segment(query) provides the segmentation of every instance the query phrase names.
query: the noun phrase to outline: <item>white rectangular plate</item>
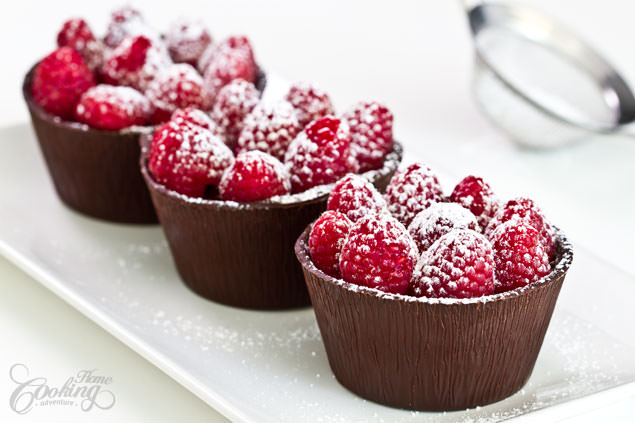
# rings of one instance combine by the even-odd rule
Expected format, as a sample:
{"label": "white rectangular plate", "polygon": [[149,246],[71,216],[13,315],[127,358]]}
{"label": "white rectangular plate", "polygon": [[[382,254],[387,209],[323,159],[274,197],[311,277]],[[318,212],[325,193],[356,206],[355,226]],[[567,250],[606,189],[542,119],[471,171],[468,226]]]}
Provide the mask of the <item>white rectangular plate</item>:
{"label": "white rectangular plate", "polygon": [[450,413],[420,413],[389,408],[360,399],[338,384],[330,371],[312,310],[285,312],[258,312],[235,309],[210,302],[196,296],[181,283],[176,273],[161,228],[109,224],[81,216],[63,206],[56,197],[31,130],[26,124],[0,130],[0,252],[44,285],[232,420],[250,421],[446,421],[501,420],[558,404],[631,382],[635,380],[635,339],[626,339],[625,334],[632,334],[635,310],[629,302],[635,297],[635,283],[630,277],[578,247],[575,252],[574,264],[567,278],[547,336],[531,379],[522,391],[501,402],[472,410]]}

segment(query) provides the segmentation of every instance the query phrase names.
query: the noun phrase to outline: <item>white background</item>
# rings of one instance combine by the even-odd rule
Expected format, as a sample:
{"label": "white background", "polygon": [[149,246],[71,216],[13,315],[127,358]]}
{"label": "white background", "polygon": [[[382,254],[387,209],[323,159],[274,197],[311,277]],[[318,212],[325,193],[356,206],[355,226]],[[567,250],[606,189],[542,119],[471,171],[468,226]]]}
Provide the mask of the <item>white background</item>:
{"label": "white background", "polygon": [[[285,1],[180,1],[176,2],[134,2],[157,28],[165,28],[174,15],[197,16],[206,21],[215,36],[245,32],[252,39],[259,62],[267,69],[273,69],[289,80],[314,80],[328,90],[340,110],[358,99],[378,99],[389,105],[396,115],[396,137],[417,137],[417,155],[442,167],[452,168],[452,147],[470,139],[503,140],[482,116],[471,98],[472,51],[465,17],[460,2],[443,0],[374,2],[324,1],[315,2]],[[0,258],[0,331],[4,345],[0,350],[0,420],[7,421],[139,421],[215,421],[222,418],[201,401],[9,263]],[[633,274],[629,267],[635,252],[635,221],[633,217],[635,173],[629,171],[635,158],[634,144],[630,140],[606,139],[594,144],[542,157],[521,153],[522,169],[500,162],[501,169],[491,172],[491,184],[520,189],[535,196],[554,220],[567,228],[571,237]],[[103,31],[110,10],[120,3],[57,0],[53,2],[5,1],[0,18],[1,65],[0,78],[0,126],[27,121],[20,91],[22,76],[34,61],[54,49],[55,36],[64,18],[83,15],[98,32]],[[77,410],[36,410],[20,418],[7,408],[10,387],[7,373],[11,363],[26,362],[33,373],[59,382],[81,369],[98,368],[101,373],[114,377],[117,403],[112,410],[86,415]],[[600,49],[631,81],[635,80],[635,24],[635,1],[525,0],[556,17]],[[576,158],[587,171],[562,179],[562,185],[538,183],[531,172],[554,163],[555,158]],[[595,412],[580,404],[586,421],[595,421],[601,416],[609,421],[625,419],[635,411],[635,400],[628,396]],[[551,420],[581,421],[570,412],[551,415]],[[449,152],[439,158],[439,150]]]}

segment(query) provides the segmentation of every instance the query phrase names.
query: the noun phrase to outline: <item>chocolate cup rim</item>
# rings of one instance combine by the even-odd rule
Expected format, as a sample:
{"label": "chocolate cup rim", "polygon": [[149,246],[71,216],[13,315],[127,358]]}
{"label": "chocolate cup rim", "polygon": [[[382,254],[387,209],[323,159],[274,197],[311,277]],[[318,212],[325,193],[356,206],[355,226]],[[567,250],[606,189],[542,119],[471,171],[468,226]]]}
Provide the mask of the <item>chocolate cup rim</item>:
{"label": "chocolate cup rim", "polygon": [[[289,208],[324,201],[328,196],[334,184],[326,184],[314,188],[320,188],[319,195],[303,200],[291,202],[275,202],[270,199],[248,203],[241,203],[233,201],[217,200],[191,197],[177,192],[168,188],[154,180],[149,171],[147,164],[147,158],[150,140],[148,135],[140,137],[141,150],[140,165],[142,175],[146,181],[153,189],[158,191],[165,195],[170,197],[185,205],[201,207],[211,209],[226,209],[246,211],[252,211],[265,209],[284,208]],[[383,176],[395,171],[399,166],[403,157],[403,146],[396,139],[393,143],[393,149],[388,153],[381,169],[368,171],[359,175],[368,179],[371,183]],[[305,193],[299,193],[296,195],[301,195]],[[326,192],[321,193],[322,189]]]}
{"label": "chocolate cup rim", "polygon": [[395,301],[405,303],[419,303],[424,305],[444,307],[457,306],[465,307],[506,301],[511,298],[523,296],[545,285],[552,283],[567,273],[572,262],[573,256],[573,249],[571,244],[558,227],[553,227],[557,244],[556,249],[560,246],[561,256],[549,274],[523,287],[508,291],[479,297],[462,299],[452,298],[440,298],[418,297],[402,294],[387,293],[374,288],[353,284],[326,274],[315,266],[310,256],[308,245],[309,233],[314,223],[310,223],[297,240],[294,248],[296,256],[303,268],[326,282],[357,294],[375,298],[379,301]]}
{"label": "chocolate cup rim", "polygon": [[[41,60],[38,60],[28,71],[24,77],[22,87],[22,91],[23,97],[29,108],[37,113],[42,119],[50,122],[57,127],[76,132],[93,132],[110,135],[135,135],[140,136],[153,133],[159,125],[148,125],[144,126],[136,125],[118,130],[106,130],[92,127],[87,124],[75,121],[66,120],[47,111],[34,100],[30,88],[34,72]],[[258,79],[255,85],[262,94],[266,85],[266,73],[258,66]]]}

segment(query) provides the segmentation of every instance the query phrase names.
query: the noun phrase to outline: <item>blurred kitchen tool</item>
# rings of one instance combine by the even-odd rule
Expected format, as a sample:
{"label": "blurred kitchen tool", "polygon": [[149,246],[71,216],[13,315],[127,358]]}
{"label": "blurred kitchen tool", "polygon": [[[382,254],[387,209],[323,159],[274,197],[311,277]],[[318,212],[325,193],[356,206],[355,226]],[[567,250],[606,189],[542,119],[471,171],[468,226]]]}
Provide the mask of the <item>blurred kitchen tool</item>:
{"label": "blurred kitchen tool", "polygon": [[475,94],[482,108],[495,124],[507,132],[514,141],[530,147],[556,147],[600,133],[611,133],[623,130],[626,125],[635,122],[635,98],[629,86],[616,70],[601,56],[579,38],[547,16],[523,6],[467,0],[463,2],[467,12],[476,50],[476,60],[474,84]]}

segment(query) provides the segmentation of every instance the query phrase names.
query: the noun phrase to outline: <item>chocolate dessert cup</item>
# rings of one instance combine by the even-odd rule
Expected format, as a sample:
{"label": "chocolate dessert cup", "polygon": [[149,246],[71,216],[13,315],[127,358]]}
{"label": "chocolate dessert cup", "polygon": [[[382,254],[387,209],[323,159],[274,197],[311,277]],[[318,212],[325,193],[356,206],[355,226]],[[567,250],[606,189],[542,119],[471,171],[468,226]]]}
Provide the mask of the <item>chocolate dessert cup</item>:
{"label": "chocolate dessert cup", "polygon": [[[153,132],[154,127],[133,127],[118,131],[98,130],[77,122],[66,121],[47,112],[33,100],[30,88],[36,64],[30,70],[25,77],[23,84],[23,95],[27,104],[38,142],[48,169],[59,197],[69,207],[79,212],[92,217],[118,223],[152,224],[158,222],[151,198],[139,170],[139,136]],[[266,82],[264,74],[260,71],[257,87],[262,91]]]}
{"label": "chocolate dessert cup", "polygon": [[[208,299],[228,305],[253,309],[287,309],[308,306],[310,301],[300,267],[293,253],[293,247],[298,236],[307,225],[318,217],[325,209],[331,186],[320,186],[301,194],[287,195],[253,203],[239,203],[219,200],[192,198],[172,191],[155,181],[147,169],[147,153],[151,137],[145,136],[141,138],[142,147],[141,170],[151,195],[178,271],[185,284],[196,293]],[[393,150],[387,157],[381,169],[364,174],[383,192],[403,157],[401,144],[395,143]]]}
{"label": "chocolate dessert cup", "polygon": [[302,266],[331,369],[341,384],[361,397],[386,405],[413,410],[440,411],[458,410],[489,404],[503,399],[518,391],[529,379],[545,336],[559,292],[572,259],[572,249],[563,234],[557,233],[556,260],[552,272],[544,278],[518,290],[468,300],[418,298],[402,295],[386,294],[374,289],[353,285],[326,275],[314,266],[308,249],[309,225],[295,244],[296,255]]}

